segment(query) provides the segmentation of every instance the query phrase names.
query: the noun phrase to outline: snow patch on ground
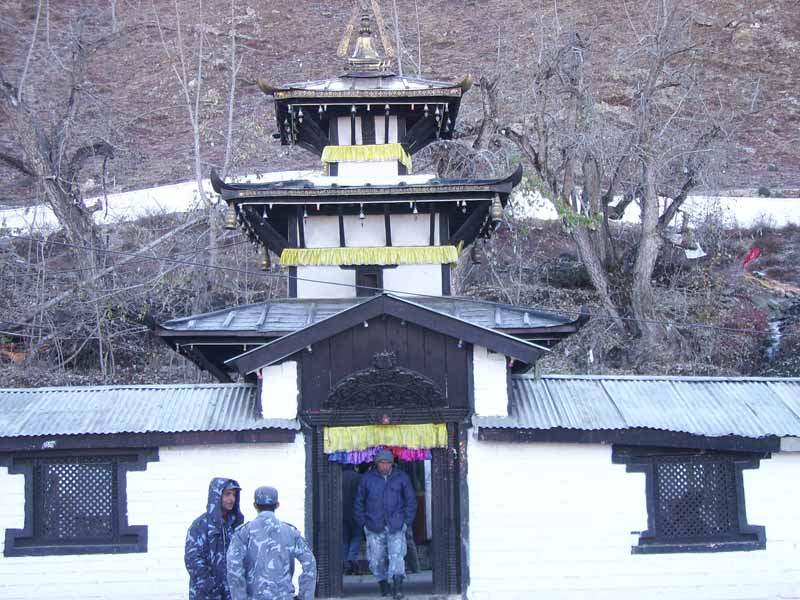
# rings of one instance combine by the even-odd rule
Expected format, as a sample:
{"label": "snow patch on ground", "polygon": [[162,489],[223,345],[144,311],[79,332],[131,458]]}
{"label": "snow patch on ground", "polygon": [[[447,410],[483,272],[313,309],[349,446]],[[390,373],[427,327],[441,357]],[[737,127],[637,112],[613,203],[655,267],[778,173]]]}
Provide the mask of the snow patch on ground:
{"label": "snow patch on ground", "polygon": [[[687,214],[691,223],[696,224],[712,219],[726,227],[744,227],[763,226],[779,228],[792,224],[800,224],[800,199],[771,197],[689,196],[681,211]],[[108,202],[101,198],[90,199],[86,204],[93,205],[100,199],[104,208],[94,213],[95,221],[100,225],[108,225],[157,214],[183,212],[199,208],[200,202],[196,181],[188,181],[179,183],[107,195]],[[0,228],[19,234],[57,228],[57,220],[51,209],[44,204],[30,207],[0,210]],[[526,192],[512,195],[512,209],[519,215],[554,221],[558,216],[552,204],[536,193]],[[329,180],[318,171],[287,171],[237,178],[236,182],[261,182],[305,179],[325,183]],[[640,214],[638,206],[632,203],[623,214],[625,222],[638,222]],[[218,197],[213,191],[209,181],[205,179],[203,186],[211,201],[218,204]],[[419,177],[407,176],[402,179],[412,183],[421,183],[429,176]],[[681,223],[683,215],[679,214],[676,222]]]}

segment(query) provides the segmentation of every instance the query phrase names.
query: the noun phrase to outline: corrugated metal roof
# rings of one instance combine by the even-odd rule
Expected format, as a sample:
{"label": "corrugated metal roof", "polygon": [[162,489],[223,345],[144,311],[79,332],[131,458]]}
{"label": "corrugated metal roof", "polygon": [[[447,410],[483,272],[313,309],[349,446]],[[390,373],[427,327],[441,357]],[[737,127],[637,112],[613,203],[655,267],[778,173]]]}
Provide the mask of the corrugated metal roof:
{"label": "corrugated metal roof", "polygon": [[240,431],[276,428],[299,430],[298,421],[286,419],[262,419],[257,411],[255,386],[250,384],[203,384],[199,385],[155,385],[0,389],[0,437],[55,435],[216,431]]}
{"label": "corrugated metal roof", "polygon": [[[247,331],[292,332],[318,322],[370,299],[364,298],[324,299],[284,299],[230,308],[165,322],[160,326],[162,330],[199,333],[218,331],[236,332]],[[495,329],[522,329],[556,327],[574,322],[569,317],[528,307],[521,307],[461,297],[422,297],[410,296],[409,300],[426,308],[452,316],[479,326]]]}
{"label": "corrugated metal roof", "polygon": [[550,376],[538,378],[523,375],[512,377],[511,394],[511,415],[507,417],[475,417],[475,425],[485,428],[611,430],[647,428],[714,437],[730,435],[752,438],[771,436],[800,436],[800,378],[701,378],[645,376]]}

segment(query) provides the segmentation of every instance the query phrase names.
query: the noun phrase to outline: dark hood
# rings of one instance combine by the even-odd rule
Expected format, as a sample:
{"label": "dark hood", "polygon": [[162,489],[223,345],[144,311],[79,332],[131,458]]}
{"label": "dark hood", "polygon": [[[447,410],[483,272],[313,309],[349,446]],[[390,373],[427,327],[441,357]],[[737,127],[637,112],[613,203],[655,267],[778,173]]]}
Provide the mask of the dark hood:
{"label": "dark hood", "polygon": [[244,522],[244,518],[240,508],[241,493],[241,489],[237,481],[229,478],[213,478],[209,485],[207,505],[207,512],[210,518],[219,521],[223,521],[223,513],[221,503],[221,498],[224,490],[233,488],[238,490],[235,504],[231,512],[233,516],[232,527],[237,527]]}

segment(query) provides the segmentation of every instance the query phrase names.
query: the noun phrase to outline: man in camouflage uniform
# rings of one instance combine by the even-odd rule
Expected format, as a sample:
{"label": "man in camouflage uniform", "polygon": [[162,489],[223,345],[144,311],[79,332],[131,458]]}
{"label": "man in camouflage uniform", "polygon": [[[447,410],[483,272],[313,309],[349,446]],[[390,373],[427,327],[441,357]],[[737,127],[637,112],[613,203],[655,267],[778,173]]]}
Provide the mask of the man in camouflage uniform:
{"label": "man in camouflage uniform", "polygon": [[244,519],[239,506],[239,498],[240,486],[235,480],[226,478],[213,478],[209,484],[207,510],[193,522],[188,531],[185,546],[185,564],[190,577],[189,600],[231,600],[227,582],[226,554],[235,529],[243,523]]}
{"label": "man in camouflage uniform", "polygon": [[292,600],[295,596],[292,580],[294,561],[298,560],[301,564],[303,571],[299,578],[299,592],[297,596],[300,600],[313,600],[316,584],[316,561],[307,543],[295,527],[277,519],[274,513],[279,506],[277,489],[263,485],[256,490],[254,506],[258,512],[257,517],[236,531],[231,542],[227,558],[228,578],[232,600]]}
{"label": "man in camouflage uniform", "polygon": [[405,555],[407,550],[406,531],[412,524],[416,513],[416,497],[409,475],[393,466],[394,457],[390,451],[382,450],[375,456],[375,467],[363,476],[359,484],[354,507],[354,517],[357,524],[364,529],[367,541],[367,556],[371,571],[378,581],[382,597],[390,594],[389,579],[392,580],[391,592],[394,599],[404,598],[402,588],[405,573]]}

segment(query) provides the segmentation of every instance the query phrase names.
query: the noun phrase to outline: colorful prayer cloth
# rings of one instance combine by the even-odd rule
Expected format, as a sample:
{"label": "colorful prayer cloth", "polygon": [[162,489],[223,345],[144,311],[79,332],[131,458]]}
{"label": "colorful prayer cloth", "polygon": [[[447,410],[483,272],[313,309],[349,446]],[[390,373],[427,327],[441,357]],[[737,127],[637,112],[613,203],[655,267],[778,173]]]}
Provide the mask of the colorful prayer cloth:
{"label": "colorful prayer cloth", "polygon": [[408,462],[420,460],[431,460],[431,454],[429,449],[415,449],[387,446],[377,446],[361,450],[343,452],[333,452],[328,455],[329,461],[344,464],[351,464],[356,465],[375,461],[374,460],[375,455],[383,449],[387,449],[391,451],[393,455],[403,461]]}
{"label": "colorful prayer cloth", "polygon": [[378,446],[392,446],[411,449],[419,449],[442,448],[447,447],[448,440],[446,424],[441,424],[429,423],[425,424],[395,425],[376,425],[345,427],[324,427],[324,453],[329,454],[336,452],[346,452],[360,450],[364,450]]}

